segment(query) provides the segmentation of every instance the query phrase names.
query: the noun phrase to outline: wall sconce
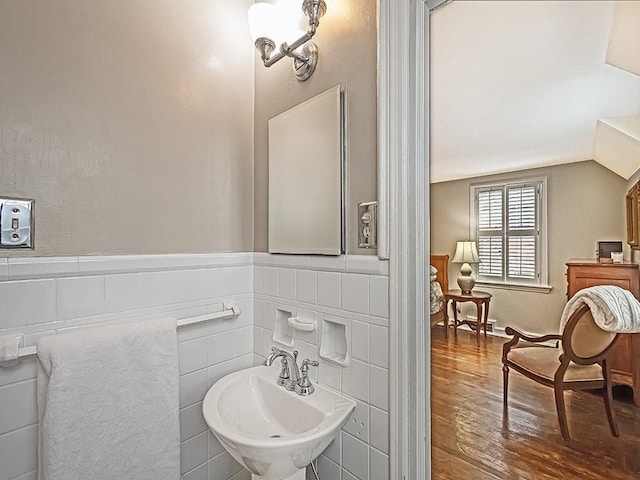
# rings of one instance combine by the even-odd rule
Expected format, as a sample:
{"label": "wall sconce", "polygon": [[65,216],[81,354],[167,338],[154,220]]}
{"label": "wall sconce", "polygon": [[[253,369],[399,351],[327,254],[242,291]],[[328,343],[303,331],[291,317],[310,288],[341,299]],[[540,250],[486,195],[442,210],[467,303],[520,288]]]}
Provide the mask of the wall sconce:
{"label": "wall sconce", "polygon": [[[279,21],[276,17],[278,13],[274,5],[266,3],[257,3],[251,6],[248,12],[250,32],[255,45],[260,54],[265,67],[269,67],[285,57],[292,57],[295,77],[300,81],[305,81],[312,75],[316,67],[318,59],[317,47],[311,40],[315,34],[321,18],[326,11],[326,5],[324,0],[303,0],[302,5],[302,10],[308,19],[309,30],[291,44],[284,42],[280,43],[279,52],[271,56],[276,47],[276,38],[282,34],[282,29],[278,25]],[[290,28],[293,26],[289,25],[283,27]],[[301,47],[300,51],[296,51]]]}

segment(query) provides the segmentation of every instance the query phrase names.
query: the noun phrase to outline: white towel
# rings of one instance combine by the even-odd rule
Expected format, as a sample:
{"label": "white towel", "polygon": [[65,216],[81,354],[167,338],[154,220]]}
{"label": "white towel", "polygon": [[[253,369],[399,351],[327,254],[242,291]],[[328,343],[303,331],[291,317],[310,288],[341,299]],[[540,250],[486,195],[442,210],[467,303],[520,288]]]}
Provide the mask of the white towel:
{"label": "white towel", "polygon": [[39,425],[39,480],[178,480],[180,476],[180,454],[178,356],[175,319],[159,319],[88,329],[42,338],[38,344],[39,367],[37,380]]}
{"label": "white towel", "polygon": [[595,322],[603,330],[620,333],[640,333],[640,303],[630,291],[614,286],[592,286],[579,291],[575,296],[571,298],[565,307],[561,319],[560,332],[562,332],[571,314],[583,305],[587,305],[590,309]]}

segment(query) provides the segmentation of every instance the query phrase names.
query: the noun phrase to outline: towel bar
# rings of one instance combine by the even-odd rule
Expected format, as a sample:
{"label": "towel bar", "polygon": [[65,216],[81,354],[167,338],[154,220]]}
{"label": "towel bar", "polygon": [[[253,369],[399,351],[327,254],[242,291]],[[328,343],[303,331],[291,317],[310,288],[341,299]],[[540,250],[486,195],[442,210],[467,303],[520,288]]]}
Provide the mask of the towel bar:
{"label": "towel bar", "polygon": [[[10,367],[18,364],[20,358],[37,354],[37,346],[19,347],[22,340],[22,335],[14,335],[0,338],[0,367]],[[197,316],[179,319],[176,320],[177,327],[181,327],[218,319],[230,319],[237,318],[241,312],[239,307],[231,303],[224,302],[222,311],[209,314],[205,314]]]}

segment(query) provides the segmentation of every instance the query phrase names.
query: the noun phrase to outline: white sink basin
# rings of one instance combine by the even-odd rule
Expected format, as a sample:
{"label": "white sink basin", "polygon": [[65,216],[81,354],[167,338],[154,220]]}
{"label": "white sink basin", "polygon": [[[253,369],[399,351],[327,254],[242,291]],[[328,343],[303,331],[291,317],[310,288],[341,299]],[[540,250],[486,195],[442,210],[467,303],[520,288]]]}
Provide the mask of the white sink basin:
{"label": "white sink basin", "polygon": [[204,398],[203,413],[207,425],[229,453],[253,474],[254,479],[278,480],[304,478],[304,468],[323,451],[339,432],[341,427],[355,407],[355,402],[315,383],[315,392],[309,396],[301,396],[275,384],[280,371],[278,367],[257,366],[227,375],[213,385]]}

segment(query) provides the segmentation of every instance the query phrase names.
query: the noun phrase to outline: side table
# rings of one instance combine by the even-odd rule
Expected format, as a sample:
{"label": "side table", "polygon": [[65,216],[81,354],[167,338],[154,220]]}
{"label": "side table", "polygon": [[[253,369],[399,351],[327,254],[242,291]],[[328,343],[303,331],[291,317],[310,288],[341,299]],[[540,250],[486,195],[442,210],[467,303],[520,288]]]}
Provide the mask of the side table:
{"label": "side table", "polygon": [[[484,335],[486,338],[487,332],[487,326],[489,306],[492,295],[490,293],[473,290],[468,294],[464,293],[460,290],[449,290],[444,293],[444,301],[445,327],[448,328],[449,321],[448,310],[449,301],[452,302],[454,321],[454,332],[457,336],[457,326],[465,324],[476,330],[477,345],[480,346],[480,332],[482,328],[482,324],[484,324]],[[465,320],[458,320],[457,315],[457,303],[473,302],[476,306],[477,312],[476,322]]]}

